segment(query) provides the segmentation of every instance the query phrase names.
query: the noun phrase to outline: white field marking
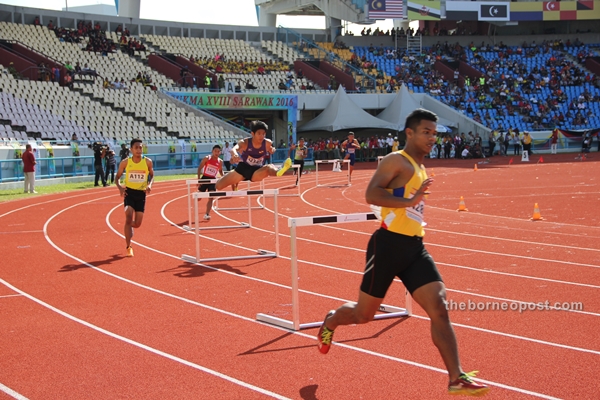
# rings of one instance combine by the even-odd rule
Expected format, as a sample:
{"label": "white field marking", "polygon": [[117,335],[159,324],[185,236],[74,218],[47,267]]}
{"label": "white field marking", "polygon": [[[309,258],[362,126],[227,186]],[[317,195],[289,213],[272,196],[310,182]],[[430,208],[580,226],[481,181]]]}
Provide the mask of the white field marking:
{"label": "white field marking", "polygon": [[[34,301],[64,316],[91,328],[149,351],[208,373],[213,373],[222,378],[244,386],[248,385],[260,392],[267,394],[271,393],[214,371],[160,351],[105,330],[68,314],[14,287],[0,278],[0,282]],[[53,215],[44,225],[45,238],[56,250],[82,264],[86,265],[92,269],[141,288],[214,311],[264,326],[266,325],[253,319],[249,318],[165,292],[119,276],[87,263],[58,247],[49,237],[47,233],[47,226],[55,217],[72,208],[76,207],[81,204],[77,204],[68,207]],[[374,356],[425,369],[447,374],[447,371],[431,366],[371,351],[341,343],[337,343],[342,347]],[[480,381],[493,386],[546,399],[555,399],[547,395],[491,381],[477,379]],[[517,336],[489,330],[485,330],[485,332],[558,347],[574,350],[578,350],[578,348]],[[181,258],[138,243],[142,247],[178,260]],[[106,218],[107,225],[118,235],[122,237],[109,222],[110,215],[118,206],[110,210]],[[247,278],[227,271],[220,270],[197,263],[195,264],[239,277]],[[314,336],[298,332],[292,332],[292,334],[316,340]],[[265,326],[289,333],[289,330],[272,325]],[[309,293],[319,296],[333,298],[316,293],[302,290],[302,292]],[[469,329],[474,328],[463,324],[459,326]],[[594,350],[582,349],[583,351],[590,352]],[[339,301],[348,302],[344,298]],[[173,226],[177,226],[167,219]],[[275,394],[279,398],[286,398]],[[85,203],[93,202],[93,199]],[[284,285],[276,285],[285,287]]]}
{"label": "white field marking", "polygon": [[39,233],[44,232],[41,230],[33,230],[29,231],[23,231],[5,232],[0,232],[0,234],[18,234],[35,233]]}
{"label": "white field marking", "polygon": [[[513,242],[519,243],[523,243],[523,240],[505,238],[492,236],[488,236],[479,234],[475,234],[458,232],[449,231],[445,230],[428,228],[427,231],[432,232],[438,232],[450,234],[460,236],[465,236],[472,237],[489,239],[493,240]],[[582,250],[587,251],[600,252],[600,249],[573,246],[550,243],[534,242],[529,240],[524,244],[531,245],[537,245],[549,247],[555,247],[560,248]],[[581,237],[581,234],[576,236]],[[544,234],[548,234],[545,231]]]}
{"label": "white field marking", "polygon": [[[18,292],[32,301],[72,321],[110,337],[134,346],[160,356],[201,371],[243,387],[247,389],[261,393],[277,399],[287,399],[286,397],[242,381],[200,365],[159,350],[102,328],[98,326],[67,313],[17,288],[0,278],[0,283]],[[68,254],[68,256],[93,268],[93,266],[75,258]]]}
{"label": "white field marking", "polygon": [[14,399],[21,400],[28,400],[28,398],[22,395],[6,386],[0,383],[0,391],[1,391],[14,398]]}
{"label": "white field marking", "polygon": [[13,294],[11,295],[4,295],[0,296],[0,298],[18,297],[22,296],[19,294]]}
{"label": "white field marking", "polygon": [[[530,221],[513,217],[502,216],[496,215],[486,214],[474,212],[469,212],[468,215],[476,215],[488,218],[492,218],[497,219],[497,218],[506,219],[511,221],[526,222],[532,222]],[[561,226],[573,227],[582,228],[589,228],[600,229],[600,226],[593,226],[574,224],[563,223],[545,220],[540,223]],[[449,209],[433,206],[426,206],[428,208],[445,211],[452,212],[456,215],[456,209]]]}
{"label": "white field marking", "polygon": [[[473,225],[476,227],[490,228],[493,229],[515,230],[519,232],[530,232],[535,234],[539,234],[539,231],[531,229],[517,228],[509,227],[505,226],[491,225],[476,223],[465,221],[461,221],[460,224],[463,225]],[[550,235],[561,236],[566,236],[570,237],[574,236],[578,238],[582,237],[580,233],[567,233],[551,231],[552,232],[546,231],[543,233],[548,236]],[[451,223],[453,222],[442,218],[429,216],[428,219],[430,221],[435,221],[433,220],[441,221],[445,223]],[[600,236],[593,236],[587,235],[583,238],[590,239],[600,239]],[[431,227],[426,230],[430,231]],[[530,222],[529,220],[524,222]]]}

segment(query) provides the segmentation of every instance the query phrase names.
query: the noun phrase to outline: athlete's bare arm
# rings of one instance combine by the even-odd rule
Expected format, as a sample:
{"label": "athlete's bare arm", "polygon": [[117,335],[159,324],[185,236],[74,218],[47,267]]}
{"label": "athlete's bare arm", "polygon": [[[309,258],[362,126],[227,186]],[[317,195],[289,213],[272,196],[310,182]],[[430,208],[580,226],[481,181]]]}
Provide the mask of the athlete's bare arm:
{"label": "athlete's bare arm", "polygon": [[400,188],[406,185],[409,181],[414,173],[414,169],[411,163],[402,155],[392,153],[384,158],[379,165],[368,186],[366,192],[366,199],[367,203],[383,207],[398,208],[412,207],[418,204],[422,199],[425,194],[428,194],[427,190],[434,181],[430,178],[425,180],[419,190],[409,199],[394,196],[385,189],[390,188]]}
{"label": "athlete's bare arm", "polygon": [[120,192],[120,196],[124,196],[125,191],[125,187],[121,186],[120,181],[121,178],[125,170],[128,163],[128,159],[125,159],[120,162],[118,170],[116,174],[116,185]]}
{"label": "athlete's bare arm", "polygon": [[151,187],[153,183],[154,173],[153,167],[153,163],[151,159],[146,157],[146,162],[148,169],[148,182],[146,190],[146,194],[151,192]]}
{"label": "athlete's bare arm", "polygon": [[239,154],[240,152],[244,152],[247,148],[247,143],[246,139],[242,139],[231,149],[231,153],[232,157],[231,161],[233,164],[237,164],[239,162],[240,158]]}
{"label": "athlete's bare arm", "polygon": [[277,148],[273,147],[272,142],[270,139],[265,139],[266,145],[266,150],[271,154],[275,153],[276,149]]}

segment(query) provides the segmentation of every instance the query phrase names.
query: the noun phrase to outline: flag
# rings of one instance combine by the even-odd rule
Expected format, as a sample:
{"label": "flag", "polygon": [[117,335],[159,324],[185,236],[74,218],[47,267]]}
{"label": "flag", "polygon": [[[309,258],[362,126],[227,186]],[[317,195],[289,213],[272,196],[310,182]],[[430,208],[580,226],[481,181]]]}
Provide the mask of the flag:
{"label": "flag", "polygon": [[550,2],[545,2],[543,3],[544,11],[559,11],[560,9],[560,2],[556,1],[548,1]]}
{"label": "flag", "polygon": [[479,21],[509,21],[509,7],[507,3],[481,3],[479,9]]}
{"label": "flag", "polygon": [[511,158],[509,162],[509,165],[512,165],[513,161],[513,158]]}
{"label": "flag", "polygon": [[594,10],[594,1],[579,1],[578,0],[576,9],[581,11],[585,11]]}
{"label": "flag", "polygon": [[369,6],[368,17],[370,19],[403,19],[403,0],[369,0],[368,5]]}

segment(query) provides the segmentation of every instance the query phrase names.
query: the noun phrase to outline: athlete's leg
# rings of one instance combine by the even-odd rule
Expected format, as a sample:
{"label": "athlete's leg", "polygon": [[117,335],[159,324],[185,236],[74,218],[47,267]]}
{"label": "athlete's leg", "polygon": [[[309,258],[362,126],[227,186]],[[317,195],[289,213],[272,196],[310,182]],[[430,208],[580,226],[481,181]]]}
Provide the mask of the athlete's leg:
{"label": "athlete's leg", "polygon": [[382,298],[377,298],[360,291],[359,294],[359,298],[357,303],[350,302],[343,305],[337,309],[333,315],[326,319],[325,326],[330,330],[335,330],[340,325],[363,324],[372,320],[380,305],[383,300]]}
{"label": "athlete's leg", "polygon": [[268,176],[277,176],[278,169],[272,164],[268,164],[260,168],[253,173],[251,181],[254,182],[260,181],[264,179]]}
{"label": "athlete's leg", "polygon": [[206,211],[206,215],[210,216],[210,212],[212,208],[213,202],[213,198],[209,198],[207,202]]}
{"label": "athlete's leg", "polygon": [[433,342],[438,349],[448,371],[450,380],[453,381],[457,379],[463,371],[462,371],[459,359],[456,337],[450,321],[446,305],[446,292],[444,282],[436,281],[424,285],[415,290],[412,294],[413,299],[420,305],[429,316],[431,323],[431,333]]}
{"label": "athlete's leg", "polygon": [[127,205],[126,207],[125,205],[125,215],[124,234],[126,242],[126,247],[130,247],[131,243],[131,238],[133,234],[133,226],[134,210],[131,206]]}
{"label": "athlete's leg", "polygon": [[132,223],[132,228],[139,228],[141,225],[143,220],[144,212],[140,212],[136,211],[135,214],[135,219]]}
{"label": "athlete's leg", "polygon": [[236,185],[244,179],[244,177],[240,174],[234,170],[225,175],[217,181],[216,186],[216,190],[219,191],[224,189],[228,186],[232,185]]}

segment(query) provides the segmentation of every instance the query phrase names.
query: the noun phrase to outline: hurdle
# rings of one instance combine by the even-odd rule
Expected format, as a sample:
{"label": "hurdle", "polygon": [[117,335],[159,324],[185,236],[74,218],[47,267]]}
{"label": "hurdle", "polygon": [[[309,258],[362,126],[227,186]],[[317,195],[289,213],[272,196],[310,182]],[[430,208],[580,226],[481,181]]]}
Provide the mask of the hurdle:
{"label": "hurdle", "polygon": [[379,156],[378,155],[377,160],[378,166],[379,164],[383,159],[385,156]]}
{"label": "hurdle", "polygon": [[[316,183],[316,187],[331,186],[351,186],[350,165],[350,159],[339,160],[341,159],[336,159],[334,160],[315,160]],[[348,165],[347,180],[345,184],[338,185],[326,184],[319,184],[319,164],[333,164],[335,163],[341,163],[341,165],[346,164]]]}
{"label": "hurdle", "polygon": [[[276,317],[272,315],[261,313],[257,313],[256,320],[292,330],[296,331],[309,328],[320,327],[324,322],[300,323],[299,302],[298,273],[298,258],[296,230],[298,226],[311,226],[321,224],[342,223],[359,222],[373,220],[377,220],[375,213],[358,213],[356,214],[348,214],[310,217],[290,218],[287,223],[290,228],[291,248],[292,306],[292,319],[291,321]],[[405,308],[401,308],[396,306],[381,304],[379,310],[382,314],[375,314],[374,320],[411,316],[412,314],[412,299],[408,291],[405,290],[406,301]]]}
{"label": "hurdle", "polygon": [[[234,210],[243,210],[247,208],[250,209],[264,209],[264,205],[252,206],[251,204],[251,200],[249,196],[248,198],[248,203],[247,207],[219,207],[219,200],[218,198],[214,200],[213,206],[213,210],[217,211]],[[247,184],[247,190],[251,190],[251,181],[245,181]],[[261,190],[265,188],[261,186]]]}
{"label": "hurdle", "polygon": [[[212,261],[229,260],[279,257],[279,235],[278,222],[277,189],[270,190],[229,191],[225,192],[221,191],[209,192],[197,192],[193,194],[194,199],[195,219],[195,226],[199,227],[198,199],[207,198],[217,198],[226,196],[231,197],[239,197],[259,195],[272,195],[274,199],[274,208],[273,206],[274,216],[275,244],[275,252],[261,249],[257,250],[258,255],[206,258],[202,259],[200,253],[200,229],[195,229],[195,237],[196,255],[194,256],[183,254],[181,258],[185,261],[193,263]],[[251,219],[246,226],[251,228]]]}
{"label": "hurdle", "polygon": [[[277,197],[297,197],[301,196],[301,190],[300,186],[301,182],[301,177],[299,174],[300,169],[300,165],[293,165],[289,168],[295,170],[298,178],[298,184],[293,184],[277,188],[280,190],[291,189],[297,189],[292,193],[288,193],[284,194],[280,192]],[[261,180],[260,188],[263,189],[265,188],[265,182],[267,179]],[[282,177],[286,176],[289,177],[293,175],[285,175],[285,173]],[[280,176],[276,178],[281,178]]]}

